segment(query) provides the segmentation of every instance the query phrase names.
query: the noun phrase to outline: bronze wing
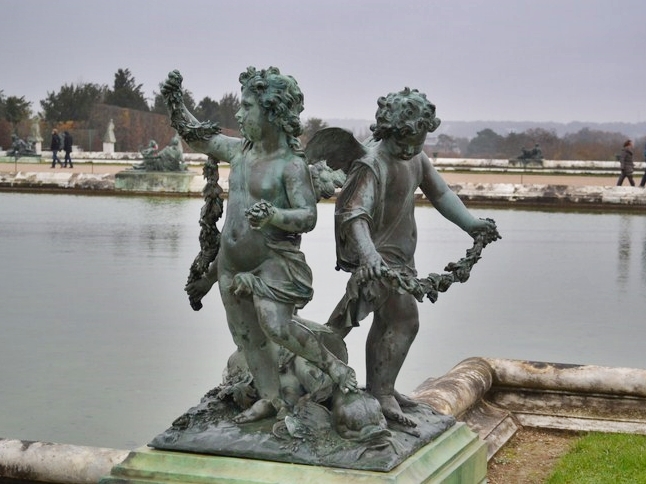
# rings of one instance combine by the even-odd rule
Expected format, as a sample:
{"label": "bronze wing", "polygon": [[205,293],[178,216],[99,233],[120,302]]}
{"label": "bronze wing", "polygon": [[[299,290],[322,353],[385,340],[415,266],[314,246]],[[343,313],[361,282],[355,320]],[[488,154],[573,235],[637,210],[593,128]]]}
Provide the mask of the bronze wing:
{"label": "bronze wing", "polygon": [[316,132],[305,148],[305,153],[309,164],[314,164],[320,161],[326,161],[328,166],[334,170],[341,170],[347,174],[351,166],[354,161],[361,158],[366,154],[366,147],[354,137],[353,133],[342,128],[334,127],[322,129]]}

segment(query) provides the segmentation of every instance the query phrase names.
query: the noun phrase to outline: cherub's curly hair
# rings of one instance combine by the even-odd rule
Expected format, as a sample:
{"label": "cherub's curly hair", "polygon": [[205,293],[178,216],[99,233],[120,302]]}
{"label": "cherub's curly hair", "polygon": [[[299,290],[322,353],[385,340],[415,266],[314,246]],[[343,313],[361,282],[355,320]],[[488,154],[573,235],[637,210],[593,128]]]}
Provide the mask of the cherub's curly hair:
{"label": "cherub's curly hair", "polygon": [[398,93],[392,93],[378,99],[378,109],[376,113],[376,123],[369,126],[376,141],[386,138],[393,137],[402,138],[424,132],[433,132],[440,124],[441,120],[435,116],[436,109],[435,105],[428,101],[425,94],[421,93],[417,90],[406,87]]}
{"label": "cherub's curly hair", "polygon": [[295,151],[300,151],[300,143],[298,137],[303,133],[299,115],[304,109],[303,105],[304,97],[295,79],[291,76],[281,74],[278,68],[272,67],[258,71],[255,67],[248,67],[246,71],[240,74],[239,79],[243,91],[247,90],[255,94],[260,105],[267,113],[269,121],[277,125],[286,133],[289,146]]}

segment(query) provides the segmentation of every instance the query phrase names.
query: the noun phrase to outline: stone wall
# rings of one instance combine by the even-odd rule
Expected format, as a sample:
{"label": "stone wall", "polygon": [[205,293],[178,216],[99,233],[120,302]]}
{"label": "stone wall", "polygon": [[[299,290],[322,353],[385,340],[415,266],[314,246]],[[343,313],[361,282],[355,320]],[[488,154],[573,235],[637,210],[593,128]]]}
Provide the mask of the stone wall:
{"label": "stone wall", "polygon": [[[599,206],[626,209],[646,209],[646,189],[637,187],[625,186],[577,186],[571,185],[491,183],[462,183],[448,185],[467,204],[478,204],[499,205],[508,207],[519,206],[529,206],[549,208],[563,208],[579,206],[595,207]],[[115,183],[115,174],[105,174],[73,173],[60,171],[0,173],[0,190],[36,190],[40,189],[85,191],[90,190],[98,190],[118,194],[122,188]],[[158,194],[172,194],[183,193],[189,196],[200,196],[205,184],[203,176],[196,172],[181,174],[188,179],[185,189],[179,190],[170,185],[165,188],[156,182],[154,190],[142,190],[142,192],[153,191]],[[228,179],[223,176],[219,181],[226,195],[228,188]],[[423,194],[418,190],[418,201],[424,202]],[[139,177],[146,175],[138,172]]]}
{"label": "stone wall", "polygon": [[[72,153],[73,162],[82,164],[87,163],[102,164],[123,164],[129,166],[144,160],[140,152],[94,152],[78,151]],[[192,165],[192,164],[199,165],[203,164],[207,161],[207,156],[203,154],[193,153],[184,153],[183,158],[185,164]],[[51,151],[44,151],[40,157],[20,158],[18,161],[22,163],[31,161],[36,162],[46,162],[51,161]],[[0,159],[6,157],[5,161],[9,161],[13,162],[13,158],[8,157],[5,151],[0,151]]]}

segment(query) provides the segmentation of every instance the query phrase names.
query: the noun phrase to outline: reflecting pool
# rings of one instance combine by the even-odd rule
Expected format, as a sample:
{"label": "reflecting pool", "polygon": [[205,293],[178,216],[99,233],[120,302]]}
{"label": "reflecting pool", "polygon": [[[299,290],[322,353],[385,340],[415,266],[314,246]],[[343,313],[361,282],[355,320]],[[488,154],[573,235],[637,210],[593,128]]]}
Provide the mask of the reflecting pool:
{"label": "reflecting pool", "polygon": [[[207,296],[202,311],[192,312],[183,289],[190,265],[198,251],[199,214],[202,203],[200,199],[0,193],[0,332],[0,437],[122,448],[143,446],[218,383],[228,356],[234,349],[216,290]],[[485,249],[467,284],[455,284],[433,304],[427,301],[420,305],[421,328],[398,382],[398,390],[409,393],[426,378],[445,373],[465,357],[486,356],[557,362],[646,368],[643,346],[646,334],[646,216],[632,213],[565,213],[511,210],[473,209],[475,216],[495,218],[503,238]],[[334,271],[333,205],[319,204],[319,223],[313,232],[304,236],[302,247],[314,273],[315,297],[300,314],[323,323],[344,291],[347,274]],[[472,240],[428,206],[417,207],[419,237],[416,264],[421,275],[442,271],[446,263],[463,257]],[[364,381],[363,346],[370,320],[348,335],[350,362]]]}

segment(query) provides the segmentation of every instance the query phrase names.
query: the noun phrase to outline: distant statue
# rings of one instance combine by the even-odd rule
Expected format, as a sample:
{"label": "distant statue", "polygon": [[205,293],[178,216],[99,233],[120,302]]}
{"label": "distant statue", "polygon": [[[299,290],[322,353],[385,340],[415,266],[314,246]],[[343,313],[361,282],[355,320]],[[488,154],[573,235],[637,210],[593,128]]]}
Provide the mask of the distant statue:
{"label": "distant statue", "polygon": [[12,142],[11,145],[11,154],[18,154],[27,150],[28,146],[26,142],[20,138],[15,134],[12,134],[11,137]]}
{"label": "distant statue", "polygon": [[543,156],[542,152],[538,143],[531,149],[521,148],[522,153],[514,160],[510,160],[510,164],[515,164],[519,162],[525,165],[529,164],[533,164],[542,165],[543,160]]}
{"label": "distant statue", "polygon": [[34,146],[34,142],[28,141],[27,142],[22,139],[16,134],[12,134],[11,137],[12,141],[11,148],[7,151],[7,155],[15,158],[16,160],[21,157],[30,156],[38,156],[35,150]]}
{"label": "distant statue", "polygon": [[115,143],[116,139],[114,131],[115,128],[114,123],[112,119],[110,119],[103,141],[105,143]]}
{"label": "distant statue", "polygon": [[40,130],[40,118],[36,115],[32,120],[30,135],[28,139],[32,142],[35,143],[43,141]]}
{"label": "distant statue", "polygon": [[151,139],[148,144],[146,148],[144,148],[140,149],[140,152],[144,158],[145,159],[153,158],[158,155],[157,154],[159,148],[157,142],[153,139]]}
{"label": "distant statue", "polygon": [[171,140],[168,146],[159,151],[156,140],[150,140],[147,147],[139,150],[144,159],[140,164],[132,165],[135,170],[142,170],[150,172],[174,172],[187,171],[187,167],[183,162],[183,149],[179,136],[175,135]]}

